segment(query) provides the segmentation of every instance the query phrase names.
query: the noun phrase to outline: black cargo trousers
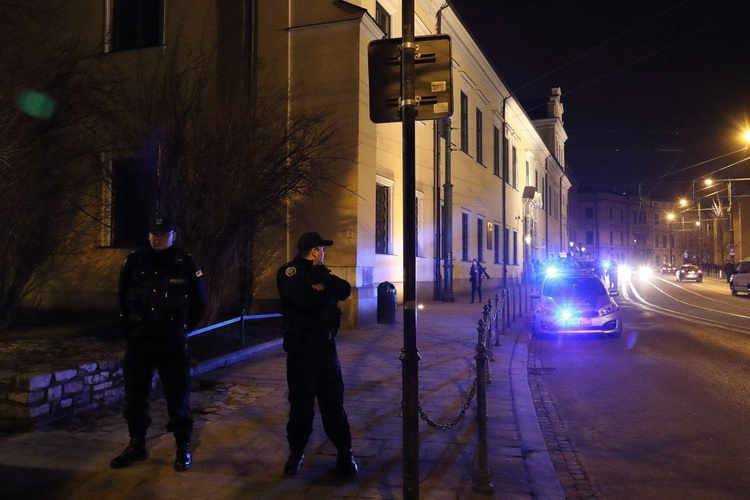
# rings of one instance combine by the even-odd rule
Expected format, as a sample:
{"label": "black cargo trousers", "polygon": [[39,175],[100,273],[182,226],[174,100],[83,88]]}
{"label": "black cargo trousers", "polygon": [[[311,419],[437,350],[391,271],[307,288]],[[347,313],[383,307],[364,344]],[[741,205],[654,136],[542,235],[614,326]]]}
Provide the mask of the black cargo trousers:
{"label": "black cargo trousers", "polygon": [[287,354],[287,379],[289,392],[290,412],[287,427],[287,437],[291,453],[302,453],[312,432],[315,412],[314,406],[316,397],[325,433],[339,451],[346,452],[352,448],[351,433],[347,415],[343,406],[344,386],[341,368],[334,340],[332,339],[323,348],[314,350],[290,350]]}
{"label": "black cargo trousers", "polygon": [[131,437],[144,437],[151,422],[149,414],[149,400],[154,372],[158,372],[160,381],[167,404],[169,420],[167,430],[172,432],[177,443],[190,443],[193,427],[193,419],[190,414],[189,399],[191,387],[189,358],[187,348],[186,334],[182,325],[174,324],[151,325],[146,324],[142,335],[128,338],[123,364],[124,383],[126,397],[124,414]]}

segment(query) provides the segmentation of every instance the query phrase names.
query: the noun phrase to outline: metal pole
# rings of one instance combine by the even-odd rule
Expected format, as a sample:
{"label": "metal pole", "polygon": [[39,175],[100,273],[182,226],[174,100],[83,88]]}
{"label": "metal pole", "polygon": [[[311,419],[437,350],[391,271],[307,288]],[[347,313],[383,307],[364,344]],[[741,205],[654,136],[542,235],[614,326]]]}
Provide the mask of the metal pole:
{"label": "metal pole", "polygon": [[402,363],[403,411],[403,498],[408,499],[419,499],[419,460],[418,367],[419,355],[417,347],[416,270],[416,211],[415,194],[416,190],[415,171],[415,122],[416,118],[415,79],[414,0],[404,0],[402,4],[401,95],[403,166],[403,220],[404,318],[404,343],[401,357]]}
{"label": "metal pole", "polygon": [[476,348],[477,353],[475,357],[477,366],[477,427],[478,455],[477,460],[478,464],[477,477],[477,484],[473,487],[474,492],[486,494],[491,494],[495,488],[490,481],[491,475],[488,464],[487,427],[486,386],[487,381],[486,377],[488,366],[487,359],[486,346],[487,338],[485,324],[485,320],[479,320],[477,331],[478,331],[478,342]]}
{"label": "metal pole", "polygon": [[729,225],[729,253],[730,261],[733,265],[734,263],[735,252],[734,247],[734,232],[733,221],[732,198],[731,181],[728,181],[728,203]]}

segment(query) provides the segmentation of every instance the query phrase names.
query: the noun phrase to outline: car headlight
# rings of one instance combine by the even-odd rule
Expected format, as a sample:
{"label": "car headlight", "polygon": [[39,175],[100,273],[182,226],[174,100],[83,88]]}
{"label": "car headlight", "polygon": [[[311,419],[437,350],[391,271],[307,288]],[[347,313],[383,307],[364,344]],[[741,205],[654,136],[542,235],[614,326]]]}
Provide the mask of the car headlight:
{"label": "car headlight", "polygon": [[599,311],[600,316],[605,316],[614,313],[618,308],[617,304],[611,303],[610,305],[604,308]]}
{"label": "car headlight", "polygon": [[543,306],[539,306],[539,311],[541,315],[550,316],[554,314],[554,309],[547,307]]}

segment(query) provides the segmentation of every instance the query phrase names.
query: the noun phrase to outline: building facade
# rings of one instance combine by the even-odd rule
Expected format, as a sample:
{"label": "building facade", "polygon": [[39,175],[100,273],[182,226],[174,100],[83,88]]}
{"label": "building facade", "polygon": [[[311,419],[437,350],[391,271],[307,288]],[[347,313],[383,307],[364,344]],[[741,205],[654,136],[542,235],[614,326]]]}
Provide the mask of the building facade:
{"label": "building facade", "polygon": [[[336,123],[336,138],[353,156],[333,165],[337,177],[305,200],[285,230],[266,229],[278,266],[294,256],[297,235],[313,229],[336,242],[327,252],[326,265],[353,284],[353,297],[344,303],[345,322],[349,327],[376,321],[378,284],[387,281],[395,285],[400,298],[403,284],[404,184],[401,123],[374,123],[369,119],[368,46],[374,40],[401,36],[401,2],[397,0],[298,0],[213,2],[208,0],[177,0],[159,3],[145,18],[126,0],[68,2],[68,7],[81,9],[81,38],[102,49],[103,64],[158,58],[171,51],[203,51],[215,61],[214,82],[218,102],[225,102],[233,87],[261,66],[270,83],[288,89],[287,111],[325,111],[330,123]],[[504,279],[521,278],[531,261],[567,253],[569,244],[568,193],[572,182],[565,166],[565,135],[561,89],[552,89],[543,113],[531,116],[513,96],[449,3],[439,0],[415,0],[415,36],[441,33],[451,37],[454,112],[451,120],[418,121],[416,127],[417,285],[419,301],[456,300],[468,287],[469,266],[475,257],[487,267],[490,288],[499,286]],[[114,214],[105,210],[106,234],[97,241],[85,242],[82,252],[97,253],[98,269],[85,269],[69,279],[50,282],[33,297],[39,307],[115,307],[117,269],[129,249],[110,245]],[[273,311],[277,301],[273,266],[256,277],[254,308]],[[620,255],[632,247],[621,237],[618,225],[603,253]],[[110,167],[122,159],[104,153],[101,161]],[[601,232],[593,224],[589,229],[601,244]],[[612,202],[613,213],[628,206]],[[134,33],[137,44],[121,33]],[[452,229],[452,238],[445,238],[447,225]]]}

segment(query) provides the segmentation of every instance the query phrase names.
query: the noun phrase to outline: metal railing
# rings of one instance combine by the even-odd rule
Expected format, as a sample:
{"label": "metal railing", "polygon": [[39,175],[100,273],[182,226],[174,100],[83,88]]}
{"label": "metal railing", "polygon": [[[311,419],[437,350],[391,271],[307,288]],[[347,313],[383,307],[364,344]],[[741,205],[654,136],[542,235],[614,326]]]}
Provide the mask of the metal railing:
{"label": "metal railing", "polygon": [[190,332],[186,335],[190,337],[221,328],[239,322],[241,323],[240,330],[242,344],[243,348],[246,347],[246,335],[245,322],[249,320],[255,320],[275,318],[282,318],[282,313],[274,313],[250,315],[245,315],[243,310],[243,315],[231,319],[202,328]]}

